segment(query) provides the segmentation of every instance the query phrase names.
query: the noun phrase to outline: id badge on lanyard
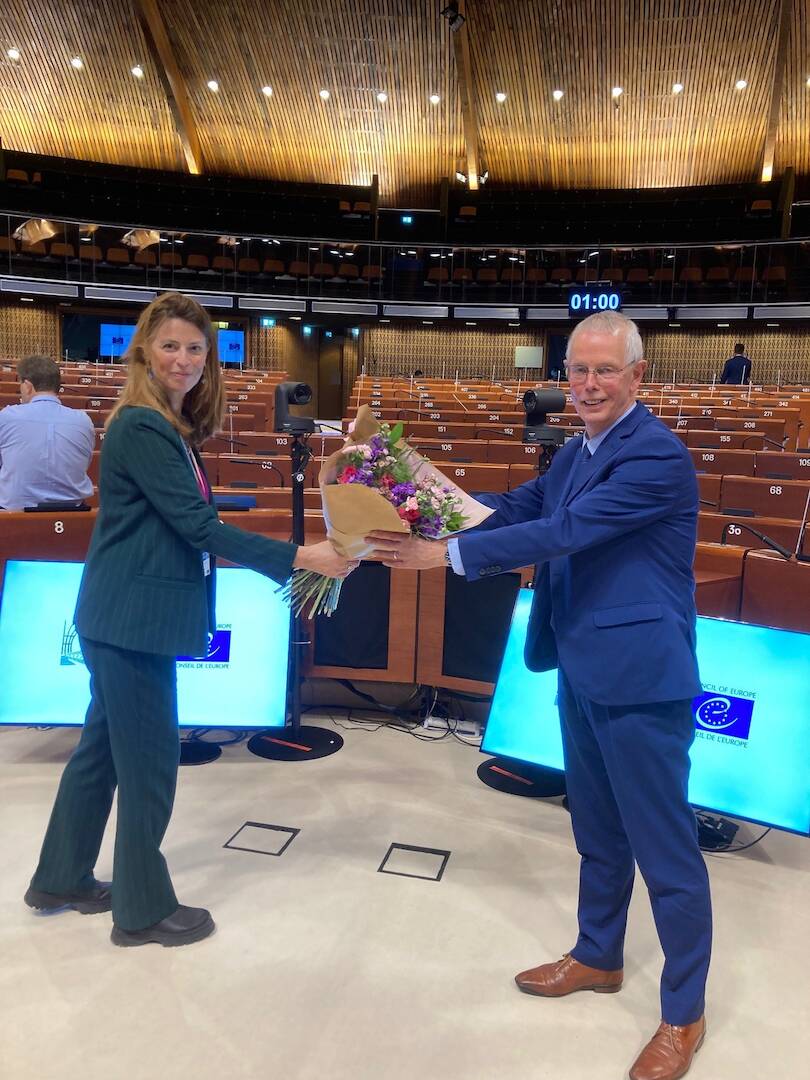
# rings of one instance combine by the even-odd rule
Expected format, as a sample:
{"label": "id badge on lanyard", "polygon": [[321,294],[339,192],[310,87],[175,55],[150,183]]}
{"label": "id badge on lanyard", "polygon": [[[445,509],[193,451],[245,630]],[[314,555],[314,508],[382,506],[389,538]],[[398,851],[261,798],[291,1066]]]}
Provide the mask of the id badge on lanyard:
{"label": "id badge on lanyard", "polygon": [[[202,496],[205,499],[207,499],[207,491],[204,478],[195,458],[189,446],[184,441],[184,446],[186,450],[187,456]],[[208,577],[211,573],[211,565],[210,554],[207,552],[202,552],[202,564],[204,576]]]}

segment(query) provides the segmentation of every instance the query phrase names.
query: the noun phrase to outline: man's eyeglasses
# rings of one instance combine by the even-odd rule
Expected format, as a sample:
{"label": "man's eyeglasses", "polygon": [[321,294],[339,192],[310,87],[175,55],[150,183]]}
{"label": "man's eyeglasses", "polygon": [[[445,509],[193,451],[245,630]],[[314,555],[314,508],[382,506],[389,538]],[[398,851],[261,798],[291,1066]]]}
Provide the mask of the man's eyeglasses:
{"label": "man's eyeglasses", "polygon": [[585,365],[572,364],[565,367],[570,384],[585,382],[589,374],[594,374],[600,382],[611,382],[617,380],[630,365],[619,368],[611,365],[607,365],[591,368]]}

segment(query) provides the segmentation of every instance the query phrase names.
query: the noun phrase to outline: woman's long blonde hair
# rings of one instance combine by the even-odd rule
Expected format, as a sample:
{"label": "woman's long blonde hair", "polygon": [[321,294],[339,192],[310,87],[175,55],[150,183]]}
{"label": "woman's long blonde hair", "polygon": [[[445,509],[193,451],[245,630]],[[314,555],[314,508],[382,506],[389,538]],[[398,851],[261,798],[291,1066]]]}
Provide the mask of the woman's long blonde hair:
{"label": "woman's long blonde hair", "polygon": [[[128,365],[127,382],[105,425],[105,429],[114,421],[121,409],[127,406],[141,406],[155,409],[186,439],[197,447],[222,427],[225,402],[225,391],[218,357],[216,337],[208,312],[192,298],[176,292],[168,292],[158,297],[144,309],[138,321],[134,334],[125,354]],[[181,417],[173,411],[163,388],[151,375],[149,349],[163,323],[175,317],[194,325],[205,337],[209,349],[200,382],[185,396]]]}

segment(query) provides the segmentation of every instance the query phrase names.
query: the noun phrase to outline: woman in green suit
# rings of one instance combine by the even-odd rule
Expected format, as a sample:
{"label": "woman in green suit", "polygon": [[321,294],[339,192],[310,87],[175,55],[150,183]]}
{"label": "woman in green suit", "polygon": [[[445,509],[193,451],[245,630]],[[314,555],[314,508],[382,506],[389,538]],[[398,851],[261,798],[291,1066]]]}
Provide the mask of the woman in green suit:
{"label": "woman in green suit", "polygon": [[[283,584],[294,568],[310,569],[332,577],[345,577],[357,564],[340,557],[328,541],[307,546],[278,542],[222,523],[216,515],[199,448],[221,426],[225,396],[214,331],[207,312],[191,298],[168,292],[144,309],[129,348],[127,384],[108,422],[101,460],[100,509],[85,565],[75,618],[85,660],[91,675],[91,700],[81,739],[64,771],[36,871],[24,900],[32,907],[45,911],[68,905],[86,914],[113,910],[112,942],[119,945],[185,945],[208,936],[215,928],[209,911],[178,904],[160,847],[172,811],[179,758],[175,656],[206,654],[209,633],[215,631],[215,556],[249,567]],[[93,870],[117,786],[118,808],[112,885],[95,880]]]}

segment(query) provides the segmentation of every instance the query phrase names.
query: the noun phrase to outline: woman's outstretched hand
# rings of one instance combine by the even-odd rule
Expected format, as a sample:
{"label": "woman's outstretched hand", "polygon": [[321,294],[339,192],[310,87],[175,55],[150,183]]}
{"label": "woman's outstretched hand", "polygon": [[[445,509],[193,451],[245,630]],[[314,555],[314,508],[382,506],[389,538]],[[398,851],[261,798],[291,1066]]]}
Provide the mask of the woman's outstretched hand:
{"label": "woman's outstretched hand", "polygon": [[350,560],[339,554],[328,540],[318,543],[299,547],[293,565],[294,569],[302,569],[314,572],[330,578],[343,579],[359,566],[360,560]]}

